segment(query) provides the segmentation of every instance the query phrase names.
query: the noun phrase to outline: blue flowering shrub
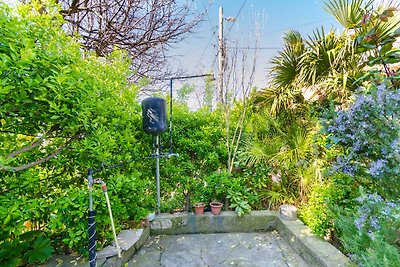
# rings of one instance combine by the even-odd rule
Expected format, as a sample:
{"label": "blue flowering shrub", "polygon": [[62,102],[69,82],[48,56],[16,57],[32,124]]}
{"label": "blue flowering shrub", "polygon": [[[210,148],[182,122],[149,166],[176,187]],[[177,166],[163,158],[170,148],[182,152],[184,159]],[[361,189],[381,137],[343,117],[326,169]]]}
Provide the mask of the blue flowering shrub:
{"label": "blue flowering shrub", "polygon": [[360,205],[355,214],[351,213],[343,213],[336,221],[337,226],[340,230],[341,241],[350,258],[361,266],[400,266],[400,255],[399,251],[400,241],[400,206],[398,202],[386,201],[378,193],[370,194],[363,193],[357,200]]}
{"label": "blue flowering shrub", "polygon": [[355,96],[354,102],[348,109],[339,111],[333,119],[323,122],[332,149],[340,152],[332,166],[331,171],[348,175],[359,186],[353,209],[349,209],[338,203],[330,202],[336,215],[335,226],[338,232],[343,248],[354,262],[362,266],[400,266],[400,149],[400,91],[383,83],[379,85],[372,84],[369,88],[360,90]]}
{"label": "blue flowering shrub", "polygon": [[400,128],[400,91],[396,90],[389,90],[385,84],[377,86],[372,85],[368,90],[364,90],[359,92],[354,103],[349,109],[340,111],[339,110],[336,119],[325,125],[328,132],[331,134],[329,138],[334,145],[338,145],[345,148],[345,153],[337,158],[333,167],[335,171],[340,171],[353,177],[366,187],[372,188],[388,199],[399,196],[400,192],[400,142],[399,138]]}

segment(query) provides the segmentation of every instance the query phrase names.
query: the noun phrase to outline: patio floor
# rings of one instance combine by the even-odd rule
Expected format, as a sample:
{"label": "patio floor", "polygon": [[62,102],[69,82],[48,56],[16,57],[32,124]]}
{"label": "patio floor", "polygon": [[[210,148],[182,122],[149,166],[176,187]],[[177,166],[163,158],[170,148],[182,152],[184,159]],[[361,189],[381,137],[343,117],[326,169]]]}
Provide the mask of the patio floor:
{"label": "patio floor", "polygon": [[304,260],[280,237],[277,231],[271,231],[269,232],[244,233],[202,234],[166,235],[154,236],[150,236],[146,242],[142,247],[129,262],[128,266],[149,267],[192,267],[197,266],[201,267],[244,266],[258,266],[263,267],[274,266],[287,266],[291,267],[300,266],[308,266]]}

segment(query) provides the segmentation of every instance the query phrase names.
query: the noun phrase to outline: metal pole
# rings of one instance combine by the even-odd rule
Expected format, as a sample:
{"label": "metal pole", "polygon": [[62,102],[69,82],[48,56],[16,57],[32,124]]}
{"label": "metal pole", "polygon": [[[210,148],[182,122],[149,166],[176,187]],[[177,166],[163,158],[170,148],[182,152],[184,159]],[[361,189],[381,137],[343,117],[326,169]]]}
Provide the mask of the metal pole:
{"label": "metal pole", "polygon": [[170,117],[169,124],[170,144],[170,149],[169,153],[172,154],[172,131],[172,106],[173,98],[172,100],[173,94],[173,80],[171,77],[170,82]]}
{"label": "metal pole", "polygon": [[156,176],[157,194],[157,213],[160,213],[160,181],[159,164],[159,152],[160,154],[159,147],[160,143],[159,136],[158,134],[156,137]]}
{"label": "metal pole", "polygon": [[218,77],[217,102],[220,101],[218,102],[224,103],[224,99],[223,94],[224,94],[223,89],[223,8],[219,6],[219,25],[218,46]]}
{"label": "metal pole", "polygon": [[92,187],[93,185],[92,171],[90,168],[88,171],[88,179],[89,201],[88,222],[88,228],[89,242],[88,246],[89,254],[89,263],[90,267],[96,267],[96,229],[95,216],[95,212],[93,209]]}

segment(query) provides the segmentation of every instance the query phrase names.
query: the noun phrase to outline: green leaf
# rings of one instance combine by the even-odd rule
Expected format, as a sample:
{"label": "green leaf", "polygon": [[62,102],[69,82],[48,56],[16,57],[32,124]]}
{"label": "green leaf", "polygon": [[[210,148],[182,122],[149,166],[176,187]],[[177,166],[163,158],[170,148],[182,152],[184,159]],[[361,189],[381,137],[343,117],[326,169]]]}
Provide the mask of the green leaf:
{"label": "green leaf", "polygon": [[33,245],[33,250],[28,251],[25,255],[25,257],[27,257],[30,264],[36,263],[36,262],[40,263],[44,263],[48,258],[50,258],[53,251],[53,249],[51,245],[50,239],[48,238],[38,237],[35,241]]}
{"label": "green leaf", "polygon": [[386,44],[380,49],[379,53],[382,57],[384,55],[392,49],[393,45],[393,43],[391,42]]}

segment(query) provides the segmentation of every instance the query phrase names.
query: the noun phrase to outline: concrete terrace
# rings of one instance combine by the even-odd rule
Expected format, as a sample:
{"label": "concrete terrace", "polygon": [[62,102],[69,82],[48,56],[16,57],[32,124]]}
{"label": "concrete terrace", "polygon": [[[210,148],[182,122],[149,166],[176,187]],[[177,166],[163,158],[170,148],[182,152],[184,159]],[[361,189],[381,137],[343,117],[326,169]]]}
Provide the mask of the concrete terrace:
{"label": "concrete terrace", "polygon": [[207,234],[194,234],[172,235],[151,236],[142,247],[129,262],[128,266],[147,267],[147,266],[162,267],[173,267],[177,266],[194,267],[214,266],[218,267],[229,266],[238,266],[281,267],[309,266],[279,235],[276,230],[268,232],[252,233],[229,233]]}
{"label": "concrete terrace", "polygon": [[[351,263],[342,253],[329,243],[311,233],[311,230],[298,220],[292,220],[281,213],[273,211],[254,211],[239,218],[235,212],[225,211],[216,217],[207,211],[204,215],[196,215],[192,213],[160,214],[143,229],[121,231],[118,236],[119,244],[122,249],[122,257],[118,258],[115,246],[110,245],[97,253],[97,266],[103,266],[174,267],[207,267],[239,266],[243,267],[258,266],[287,266],[291,267],[302,266],[321,266],[332,267],[347,266]],[[88,266],[87,261],[69,256],[55,258],[44,266]]]}

